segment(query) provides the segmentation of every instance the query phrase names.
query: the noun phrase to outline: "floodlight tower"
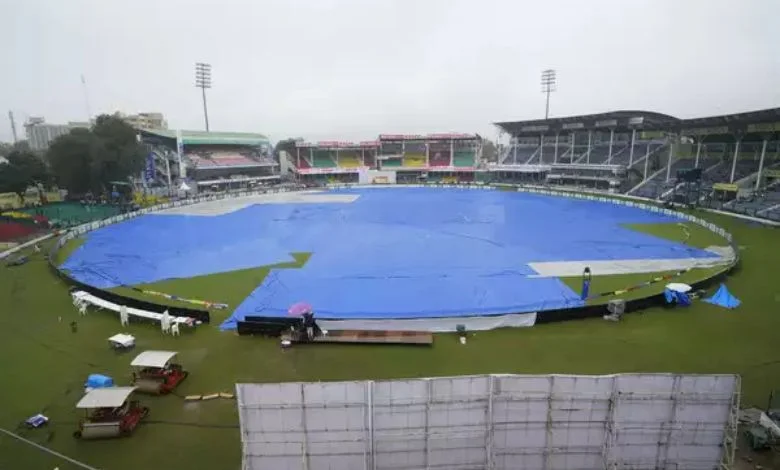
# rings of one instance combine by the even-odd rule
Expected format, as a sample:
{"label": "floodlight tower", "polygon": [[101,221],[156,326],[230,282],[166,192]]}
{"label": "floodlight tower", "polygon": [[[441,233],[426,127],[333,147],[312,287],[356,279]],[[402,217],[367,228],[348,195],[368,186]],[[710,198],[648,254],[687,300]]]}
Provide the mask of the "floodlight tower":
{"label": "floodlight tower", "polygon": [[541,80],[542,92],[546,94],[546,100],[545,119],[548,119],[549,115],[550,94],[557,90],[556,73],[555,69],[547,69],[542,71],[541,76]]}
{"label": "floodlight tower", "polygon": [[195,85],[197,88],[201,88],[202,92],[205,126],[207,133],[209,130],[209,123],[208,116],[206,95],[205,91],[207,88],[211,89],[211,65],[206,63],[195,63]]}

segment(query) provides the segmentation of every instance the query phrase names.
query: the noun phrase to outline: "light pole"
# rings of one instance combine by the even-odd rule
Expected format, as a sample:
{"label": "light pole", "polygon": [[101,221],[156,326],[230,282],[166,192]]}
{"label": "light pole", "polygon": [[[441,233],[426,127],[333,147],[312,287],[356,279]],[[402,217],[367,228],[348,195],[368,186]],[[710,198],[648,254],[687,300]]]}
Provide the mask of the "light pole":
{"label": "light pole", "polygon": [[548,119],[549,115],[549,110],[550,96],[551,92],[556,91],[556,71],[553,69],[547,69],[542,71],[541,76],[541,80],[542,92],[546,94],[546,98],[545,119]]}
{"label": "light pole", "polygon": [[202,92],[203,105],[205,124],[206,131],[209,132],[209,123],[207,105],[205,89],[211,88],[211,65],[204,63],[195,63],[195,85],[197,88],[201,88]]}

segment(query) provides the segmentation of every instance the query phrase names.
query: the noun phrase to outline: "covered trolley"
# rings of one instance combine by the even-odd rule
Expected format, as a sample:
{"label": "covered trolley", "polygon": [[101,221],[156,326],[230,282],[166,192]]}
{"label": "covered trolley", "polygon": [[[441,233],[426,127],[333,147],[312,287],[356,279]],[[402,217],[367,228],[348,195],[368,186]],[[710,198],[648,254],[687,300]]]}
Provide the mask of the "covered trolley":
{"label": "covered trolley", "polygon": [[74,437],[81,439],[97,439],[129,436],[143,419],[148,415],[149,409],[140,405],[138,401],[133,401],[129,399],[137,387],[109,387],[92,389],[77,403],[76,408],[86,410],[86,417],[79,422],[79,429],[74,432]]}
{"label": "covered trolley", "polygon": [[151,394],[166,394],[172,391],[188,376],[188,372],[180,365],[172,362],[177,353],[172,351],[146,351],[139,354],[130,364],[134,368],[133,375],[133,385],[137,387],[139,392]]}

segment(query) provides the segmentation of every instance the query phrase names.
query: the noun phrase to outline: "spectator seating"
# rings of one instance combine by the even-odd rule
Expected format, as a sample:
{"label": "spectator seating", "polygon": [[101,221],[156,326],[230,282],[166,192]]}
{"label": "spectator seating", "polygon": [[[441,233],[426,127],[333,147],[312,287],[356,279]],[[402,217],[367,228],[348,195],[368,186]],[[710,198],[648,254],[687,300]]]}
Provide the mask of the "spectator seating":
{"label": "spectator seating", "polygon": [[537,152],[539,146],[515,146],[517,147],[510,148],[505,160],[501,164],[507,165],[522,164],[526,164],[530,158],[534,156]]}
{"label": "spectator seating", "polygon": [[257,158],[253,158],[235,151],[216,151],[212,152],[200,152],[187,154],[186,156],[194,165],[198,169],[211,169],[218,168],[241,167],[263,166],[274,162],[266,158],[261,161]]}
{"label": "spectator seating", "polygon": [[434,143],[429,144],[429,165],[435,167],[452,166],[451,155],[451,148],[449,143]]}
{"label": "spectator seating", "polygon": [[591,150],[589,158],[586,153],[583,153],[581,157],[577,163],[604,164],[606,164],[609,151],[609,146],[594,146]]}
{"label": "spectator seating", "polygon": [[303,155],[298,159],[294,159],[295,162],[297,166],[297,168],[302,169],[307,169],[311,168],[311,164],[308,160],[308,156],[304,157]]}
{"label": "spectator seating", "polygon": [[[733,160],[727,160],[711,171],[708,171],[708,179],[716,183],[729,183],[731,175]],[[737,162],[734,179],[734,183],[750,175],[758,170],[758,161],[752,160],[738,160]]]}
{"label": "spectator seating", "polygon": [[[544,145],[541,150],[536,156],[536,160],[530,163],[540,163],[539,160],[543,160],[543,163],[547,164],[551,164],[555,157],[555,145]],[[558,151],[560,156],[565,150],[565,147],[559,146]]]}
{"label": "spectator seating", "polygon": [[426,166],[426,158],[425,153],[411,152],[407,152],[403,155],[402,166],[405,167],[417,168]]}
{"label": "spectator seating", "polygon": [[458,149],[456,148],[454,153],[453,162],[453,166],[458,167],[476,167],[476,153],[474,149]]}
{"label": "spectator seating", "polygon": [[380,154],[385,155],[400,155],[403,151],[403,145],[400,143],[381,143]]}
{"label": "spectator seating", "polygon": [[329,150],[314,150],[313,155],[313,168],[331,168],[336,167],[336,163],[333,159]]}
{"label": "spectator seating", "polygon": [[362,166],[359,155],[354,151],[340,151],[338,155],[338,166],[344,168],[357,168]]}
{"label": "spectator seating", "polygon": [[371,168],[375,168],[376,166],[376,154],[374,150],[365,150],[362,155],[365,166],[367,166]]}

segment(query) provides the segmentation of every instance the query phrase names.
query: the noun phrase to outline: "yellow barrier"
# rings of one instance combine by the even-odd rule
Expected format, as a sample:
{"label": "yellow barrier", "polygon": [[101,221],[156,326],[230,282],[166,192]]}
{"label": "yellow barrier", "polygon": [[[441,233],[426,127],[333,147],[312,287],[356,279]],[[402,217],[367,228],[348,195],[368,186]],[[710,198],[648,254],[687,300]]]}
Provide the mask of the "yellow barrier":
{"label": "yellow barrier", "polygon": [[235,398],[234,394],[225,392],[220,392],[204,395],[188,395],[184,397],[184,401],[206,401],[215,399],[220,398],[229,399],[233,399]]}
{"label": "yellow barrier", "polygon": [[134,203],[142,207],[148,207],[168,202],[170,198],[153,195],[146,195],[140,192],[135,192],[133,195],[133,199]]}

